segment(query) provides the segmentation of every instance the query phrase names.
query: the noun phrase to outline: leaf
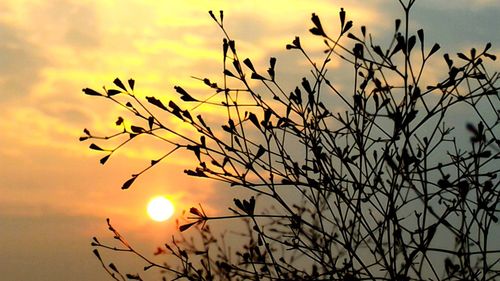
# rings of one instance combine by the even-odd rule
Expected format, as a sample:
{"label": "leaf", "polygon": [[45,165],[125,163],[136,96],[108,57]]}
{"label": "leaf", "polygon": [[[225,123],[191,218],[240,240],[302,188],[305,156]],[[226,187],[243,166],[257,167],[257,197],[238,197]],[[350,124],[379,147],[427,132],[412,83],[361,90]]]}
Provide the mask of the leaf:
{"label": "leaf", "polygon": [[184,250],[180,250],[179,252],[182,257],[186,259],[188,259],[188,255],[186,251]]}
{"label": "leaf", "polygon": [[300,89],[297,87],[296,87],[294,92],[296,100],[297,105],[301,105],[302,103],[302,97]]}
{"label": "leaf", "polygon": [[129,188],[134,182],[136,180],[137,176],[132,176],[132,178],[131,178],[124,183],[121,188],[122,189],[124,190]]}
{"label": "leaf", "polygon": [[459,182],[458,182],[457,186],[458,188],[459,194],[462,200],[464,200],[466,197],[470,187],[468,182],[464,180]]}
{"label": "leaf", "polygon": [[270,57],[270,68],[273,69],[274,69],[277,61],[278,60],[274,57]]}
{"label": "leaf", "polygon": [[182,233],[183,232],[190,228],[192,226],[196,224],[196,222],[191,223],[185,224],[180,226],[179,229]]}
{"label": "leaf", "polygon": [[124,119],[122,117],[118,117],[116,122],[114,123],[118,126],[119,126],[123,124]]}
{"label": "leaf", "polygon": [[314,92],[311,87],[309,82],[305,77],[303,78],[302,79],[302,83],[301,83],[303,87],[306,91],[306,92],[310,94],[314,93]]}
{"label": "leaf", "polygon": [[488,51],[492,46],[491,42],[488,42],[485,47],[484,52]]}
{"label": "leaf", "polygon": [[485,56],[494,61],[495,61],[497,57],[495,55],[487,53],[484,53],[484,57]]}
{"label": "leaf", "polygon": [[466,125],[466,129],[470,132],[474,134],[476,136],[478,136],[480,134],[476,127],[471,123],[467,123]]}
{"label": "leaf", "polygon": [[222,167],[226,167],[225,166],[230,160],[231,159],[227,156],[225,156],[223,160]]}
{"label": "leaf", "polygon": [[416,43],[416,38],[414,35],[412,36],[408,39],[408,45],[407,50],[408,48],[408,53],[410,53]]}
{"label": "leaf", "polygon": [[227,57],[228,45],[228,41],[225,37],[223,40],[223,61],[225,62]]}
{"label": "leaf", "polygon": [[390,56],[392,56],[398,52],[406,49],[404,38],[399,32],[396,37],[397,42],[396,45],[393,50]]}
{"label": "leaf", "polygon": [[300,39],[297,35],[292,42],[294,45],[295,46],[300,49],[301,47]]}
{"label": "leaf", "polygon": [[255,159],[256,159],[260,158],[265,152],[267,150],[261,145],[259,145],[259,148],[256,154]]}
{"label": "leaf", "polygon": [[373,46],[372,48],[375,52],[377,54],[381,57],[384,57],[384,54],[380,46],[376,45],[378,46]]}
{"label": "leaf", "polygon": [[210,11],[208,12],[211,17],[214,21],[218,22],[212,10],[208,10]]}
{"label": "leaf", "polygon": [[241,77],[243,74],[240,63],[238,60],[233,60],[233,65],[236,70],[238,74],[240,74]]}
{"label": "leaf", "polygon": [[251,78],[257,80],[266,80],[266,78],[254,72],[254,73],[251,74]]}
{"label": "leaf", "polygon": [[467,75],[471,78],[478,79],[478,80],[482,80],[487,79],[486,75],[484,73],[480,73],[480,72],[478,73],[474,73]]}
{"label": "leaf", "polygon": [[445,189],[452,186],[452,184],[448,181],[449,180],[445,178],[443,179],[438,180],[438,186],[443,189]]}
{"label": "leaf", "polygon": [[184,101],[189,102],[198,101],[198,100],[194,98],[185,91],[182,87],[178,86],[174,86],[174,88],[177,92],[177,93],[181,94],[181,99]]}
{"label": "leaf", "polygon": [[417,31],[417,35],[421,44],[421,48],[423,52],[424,44],[424,30],[422,29],[420,29]]}
{"label": "leaf", "polygon": [[131,128],[132,132],[137,133],[137,134],[142,133],[146,131],[144,128],[137,126],[132,125]]}
{"label": "leaf", "polygon": [[245,209],[241,201],[241,200],[235,198],[234,200],[233,198],[233,200],[235,204],[240,210],[245,211]]}
{"label": "leaf", "polygon": [[199,168],[197,168],[196,171],[190,170],[184,170],[184,174],[185,173],[190,176],[203,177],[209,177]]}
{"label": "leaf", "polygon": [[250,112],[248,118],[260,131],[261,128],[257,118],[255,114]]}
{"label": "leaf", "polygon": [[247,212],[249,215],[253,215],[254,214],[255,204],[256,201],[254,196],[253,196],[249,199],[248,203],[245,199],[243,202],[246,207],[247,211]]}
{"label": "leaf", "polygon": [[251,59],[246,58],[243,62],[247,67],[255,73],[256,71],[251,61],[249,60]]}
{"label": "leaf", "polygon": [[100,163],[104,165],[107,161],[111,155],[110,153],[109,155],[107,155],[104,157],[100,159]]}
{"label": "leaf", "polygon": [[153,116],[149,116],[148,119],[148,121],[149,129],[152,130],[154,123],[155,118]]}
{"label": "leaf", "polygon": [[307,180],[309,186],[315,188],[315,189],[319,187],[319,185],[318,181],[317,181],[314,179],[308,177]]}
{"label": "leaf", "polygon": [[227,76],[233,77],[237,78],[236,77],[232,72],[227,69],[225,69],[223,73]]}
{"label": "leaf", "polygon": [[270,109],[266,109],[264,113],[264,119],[261,123],[263,126],[267,128],[269,123],[270,118],[272,113],[272,110]]}
{"label": "leaf", "polygon": [[200,138],[201,148],[206,148],[206,140],[205,136],[202,135]]}
{"label": "leaf", "polygon": [[271,80],[273,80],[274,82],[275,76],[275,71],[276,59],[275,57],[271,57],[270,60],[270,67],[267,71],[271,78]]}
{"label": "leaf", "polygon": [[133,280],[142,280],[138,274],[135,274],[135,275],[127,273],[126,276],[128,279]]}
{"label": "leaf", "polygon": [[182,112],[182,116],[186,117],[188,120],[193,121],[192,117],[189,111],[187,110],[183,110]]}
{"label": "leaf", "polygon": [[341,25],[341,30],[343,30],[345,23],[346,13],[343,8],[340,8],[339,17]]}
{"label": "leaf", "polygon": [[236,128],[234,124],[234,121],[231,119],[228,120],[228,125],[230,126],[224,125],[221,127],[226,131],[230,133],[236,133]]}
{"label": "leaf", "polygon": [[118,269],[116,267],[113,263],[110,263],[109,265],[109,269],[110,268],[114,271],[118,273],[119,273]]}
{"label": "leaf", "polygon": [[187,149],[193,151],[199,162],[200,160],[201,162],[200,155],[200,147],[196,145],[195,146],[191,145],[187,145]]}
{"label": "leaf", "polygon": [[104,149],[100,148],[100,147],[93,143],[88,147],[91,149],[95,150],[104,151]]}
{"label": "leaf", "polygon": [[128,82],[128,84],[131,90],[134,90],[135,82],[135,80],[133,79],[129,79]]}
{"label": "leaf", "polygon": [[183,119],[181,114],[181,110],[173,101],[169,101],[169,102],[168,106],[172,109],[172,113],[178,117],[178,118]]}
{"label": "leaf", "polygon": [[229,40],[228,43],[229,48],[232,52],[234,55],[236,52],[235,41],[233,40]]}
{"label": "leaf", "polygon": [[375,102],[376,108],[377,109],[379,109],[379,99],[377,94],[376,93],[372,93],[374,94],[372,95]]}
{"label": "leaf", "polygon": [[353,34],[352,33],[348,33],[347,37],[356,41],[362,42],[362,40],[361,40]]}
{"label": "leaf", "polygon": [[453,64],[453,59],[452,61],[449,57],[449,53],[448,55],[447,53],[443,55],[444,58],[447,64],[448,68],[451,68]]}
{"label": "leaf", "polygon": [[195,216],[203,217],[203,215],[197,208],[193,207],[191,207],[189,212],[192,214],[197,215]]}
{"label": "leaf", "polygon": [[111,97],[112,96],[122,93],[121,91],[115,89],[111,89],[106,91],[107,95]]}
{"label": "leaf", "polygon": [[358,110],[363,110],[364,108],[363,103],[363,99],[361,95],[360,94],[356,94],[353,96],[354,104],[354,108]]}
{"label": "leaf", "polygon": [[167,107],[159,100],[157,98],[153,97],[146,97],[147,101],[152,104],[164,110],[168,111]]}
{"label": "leaf", "polygon": [[399,29],[401,24],[401,19],[396,19],[395,22],[395,32],[398,32]]}
{"label": "leaf", "polygon": [[492,154],[491,151],[487,151],[489,150],[485,151],[484,151],[477,154],[478,157],[481,158],[487,158],[491,157]]}
{"label": "leaf", "polygon": [[166,252],[163,248],[159,247],[157,247],[156,251],[152,254],[156,256],[158,255],[165,254],[166,254]]}
{"label": "leaf", "polygon": [[363,59],[364,57],[364,49],[363,44],[359,43],[356,43],[353,49],[353,53],[355,57],[356,58]]}
{"label": "leaf", "polygon": [[85,88],[81,90],[87,95],[96,96],[103,96],[102,94],[92,89],[88,88]]}
{"label": "leaf", "polygon": [[93,252],[96,257],[100,260],[102,260],[99,252],[97,249],[94,249]]}
{"label": "leaf", "polygon": [[342,34],[346,33],[346,32],[352,28],[353,24],[353,22],[352,21],[348,21],[345,25],[343,31],[342,29]]}
{"label": "leaf", "polygon": [[473,48],[470,50],[471,56],[471,57],[473,60],[476,56],[476,50],[477,49]]}
{"label": "leaf", "polygon": [[319,17],[314,13],[313,12],[311,19],[315,26],[316,27],[311,28],[310,31],[312,34],[320,36],[326,37],[326,35],[322,27]]}
{"label": "leaf", "polygon": [[218,89],[218,87],[217,83],[212,83],[208,78],[204,78],[203,80],[204,84],[212,88],[217,89]]}
{"label": "leaf", "polygon": [[457,56],[462,59],[467,61],[471,61],[470,60],[465,54],[461,53],[457,53]]}
{"label": "leaf", "polygon": [[114,84],[125,91],[127,91],[126,87],[124,85],[119,78],[116,78],[113,82]]}
{"label": "leaf", "polygon": [[282,118],[279,118],[276,126],[279,128],[284,128],[290,125],[291,125],[291,120],[285,117],[280,117]]}
{"label": "leaf", "polygon": [[432,239],[433,239],[437,229],[438,224],[436,224],[438,223],[434,224],[430,226],[429,227],[427,233],[427,238],[426,236],[427,243],[430,243]]}
{"label": "leaf", "polygon": [[209,128],[206,124],[201,115],[197,115],[197,118],[203,126],[204,127],[208,129]]}

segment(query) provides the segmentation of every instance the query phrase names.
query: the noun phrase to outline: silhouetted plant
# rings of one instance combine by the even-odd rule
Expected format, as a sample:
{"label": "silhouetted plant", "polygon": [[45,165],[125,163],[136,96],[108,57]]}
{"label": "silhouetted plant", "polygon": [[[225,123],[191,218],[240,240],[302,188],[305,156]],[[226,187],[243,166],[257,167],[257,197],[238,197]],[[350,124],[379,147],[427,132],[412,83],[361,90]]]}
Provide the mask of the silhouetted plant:
{"label": "silhouetted plant", "polygon": [[[104,152],[103,165],[113,153],[141,134],[165,141],[172,148],[124,183],[122,189],[128,189],[140,175],[179,149],[192,150],[197,160],[197,168],[184,170],[190,176],[209,178],[254,193],[250,198],[236,198],[228,216],[212,216],[199,208],[190,208],[189,222],[180,226],[180,232],[193,228],[200,237],[189,239],[181,235],[159,248],[156,254],[167,254],[179,262],[171,265],[154,263],[130,246],[108,221],[109,227],[121,246],[106,245],[94,238],[95,253],[108,273],[116,280],[142,280],[138,274],[121,274],[113,264],[105,265],[96,248],[131,252],[144,260],[149,268],[163,269],[166,278],[200,280],[494,280],[500,276],[500,248],[498,242],[498,205],[500,193],[498,180],[500,143],[497,136],[499,119],[498,72],[488,73],[483,60],[494,60],[489,42],[483,50],[471,49],[469,54],[458,53],[458,60],[445,53],[446,70],[438,83],[429,82],[425,68],[441,47],[437,43],[428,48],[423,30],[410,34],[409,13],[415,1],[400,2],[404,12],[404,21],[396,19],[393,40],[385,47],[378,45],[363,25],[358,33],[353,33],[353,24],[341,8],[338,35],[333,37],[322,25],[318,16],[313,13],[311,33],[324,41],[325,58],[315,63],[297,36],[285,49],[301,53],[311,66],[309,77],[303,78],[295,89],[288,90],[279,85],[275,58],[271,58],[267,72],[255,68],[250,59],[241,59],[223,23],[223,15],[210,14],[224,34],[222,49],[224,66],[222,81],[199,79],[214,92],[209,98],[202,98],[176,86],[184,105],[151,96],[143,98],[135,92],[133,79],[126,84],[114,79],[115,89],[106,89],[102,92],[84,88],[84,94],[101,97],[116,103],[135,115],[131,126],[126,126],[121,116],[116,123],[122,131],[107,137],[96,136],[86,129],[82,139],[106,140],[124,137],[118,146],[107,150],[92,143],[89,148]],[[352,88],[340,90],[332,81],[336,69],[328,71],[328,64],[335,59],[352,66]],[[237,234],[214,234],[209,227],[211,220],[242,220],[248,231]],[[208,108],[223,108],[227,124],[209,123],[200,112]],[[453,110],[467,114],[470,122],[453,126]],[[193,129],[191,133],[177,131],[177,120]],[[242,235],[228,248],[226,235]],[[161,117],[157,110],[168,113],[167,118]],[[463,127],[469,135],[459,132]]]}

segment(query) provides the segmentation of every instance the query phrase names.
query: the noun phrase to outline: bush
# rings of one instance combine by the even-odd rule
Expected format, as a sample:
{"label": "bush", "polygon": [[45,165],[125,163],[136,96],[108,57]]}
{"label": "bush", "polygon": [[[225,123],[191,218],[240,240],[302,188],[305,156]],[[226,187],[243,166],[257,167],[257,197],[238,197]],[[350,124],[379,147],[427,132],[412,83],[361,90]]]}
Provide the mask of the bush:
{"label": "bush", "polygon": [[[446,70],[440,83],[432,83],[426,75],[426,67],[440,49],[439,44],[427,45],[423,30],[410,34],[408,16],[415,0],[402,5],[406,21],[396,20],[393,39],[386,47],[378,46],[363,25],[355,34],[352,23],[341,9],[338,35],[332,36],[324,29],[318,16],[313,13],[311,33],[324,42],[325,56],[321,62],[314,62],[298,36],[285,49],[301,53],[310,64],[310,74],[291,90],[280,87],[276,59],[271,57],[267,71],[255,68],[250,59],[241,59],[223,23],[223,15],[210,14],[223,32],[223,80],[217,83],[207,78],[200,80],[214,93],[208,99],[189,93],[179,86],[174,87],[184,103],[180,105],[151,96],[142,98],[135,92],[133,79],[126,84],[114,79],[115,88],[100,92],[86,88],[84,94],[104,98],[120,105],[135,116],[132,126],[125,126],[121,116],[116,123],[122,130],[107,137],[97,136],[86,130],[81,140],[123,138],[116,148],[104,149],[93,143],[89,147],[106,155],[100,160],[103,165],[111,155],[140,135],[161,139],[172,148],[125,182],[121,188],[128,190],[139,176],[179,149],[191,151],[196,157],[196,167],[184,171],[190,176],[207,178],[251,192],[252,196],[235,199],[228,216],[212,216],[199,207],[189,209],[191,221],[180,226],[180,231],[193,231],[199,235],[199,244],[181,235],[160,251],[174,257],[179,263],[170,265],[156,263],[139,253],[107,222],[115,237],[125,250],[135,254],[147,263],[146,269],[159,267],[167,278],[198,280],[495,280],[500,274],[500,248],[494,236],[499,233],[498,221],[499,183],[498,179],[500,142],[497,137],[499,120],[498,73],[488,73],[484,62],[497,59],[489,51],[491,44],[480,50],[472,49],[468,54],[458,53],[457,58],[444,54]],[[209,226],[211,220],[241,220],[247,227],[231,251],[225,246],[226,236],[213,233]],[[351,89],[341,89],[332,82],[336,70],[327,71],[331,60],[341,60],[353,74]],[[105,269],[116,280],[142,280],[138,274],[121,274],[114,264],[106,265],[101,258],[97,248],[118,249],[93,239],[94,251]],[[207,121],[207,112],[224,112],[227,119],[223,124]],[[180,132],[168,122],[183,123],[192,129],[190,133]],[[456,114],[470,114],[468,123],[456,124]],[[176,118],[159,118],[159,110]]]}

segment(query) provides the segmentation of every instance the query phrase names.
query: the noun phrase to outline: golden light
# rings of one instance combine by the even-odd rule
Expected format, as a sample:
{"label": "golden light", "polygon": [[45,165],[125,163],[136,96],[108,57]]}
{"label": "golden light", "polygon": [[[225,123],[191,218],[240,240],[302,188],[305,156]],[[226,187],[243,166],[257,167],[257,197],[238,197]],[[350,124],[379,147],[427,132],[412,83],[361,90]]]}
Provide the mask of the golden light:
{"label": "golden light", "polygon": [[149,202],[147,207],[147,211],[149,215],[152,220],[160,222],[164,221],[168,219],[173,215],[174,211],[174,207],[171,201],[166,198],[162,196],[159,196],[152,198]]}

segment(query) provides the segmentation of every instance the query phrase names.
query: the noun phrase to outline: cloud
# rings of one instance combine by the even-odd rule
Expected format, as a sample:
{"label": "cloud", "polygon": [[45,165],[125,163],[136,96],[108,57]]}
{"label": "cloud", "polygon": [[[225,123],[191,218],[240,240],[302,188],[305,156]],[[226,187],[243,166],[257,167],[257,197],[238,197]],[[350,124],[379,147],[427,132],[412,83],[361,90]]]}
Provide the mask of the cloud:
{"label": "cloud", "polygon": [[442,47],[441,53],[448,52],[454,53],[459,52],[467,52],[471,48],[482,49],[489,42],[493,43],[493,48],[498,48],[499,41],[495,27],[500,25],[500,21],[498,17],[500,10],[500,5],[482,6],[484,8],[473,8],[473,4],[458,3],[450,6],[446,11],[444,7],[422,3],[424,4],[416,6],[414,16],[412,17],[414,25],[418,28],[423,28],[426,33],[426,41],[430,44],[433,42],[439,42]]}
{"label": "cloud", "polygon": [[19,36],[25,33],[5,24],[0,22],[0,87],[2,90],[0,97],[0,102],[28,95],[34,85],[39,81],[41,68],[47,63],[37,50],[35,46]]}
{"label": "cloud", "polygon": [[500,3],[495,0],[456,0],[452,1],[442,0],[421,0],[416,3],[417,6],[433,7],[431,8],[435,9],[449,12],[455,10],[466,10],[468,11],[473,10],[496,9],[500,8]]}

